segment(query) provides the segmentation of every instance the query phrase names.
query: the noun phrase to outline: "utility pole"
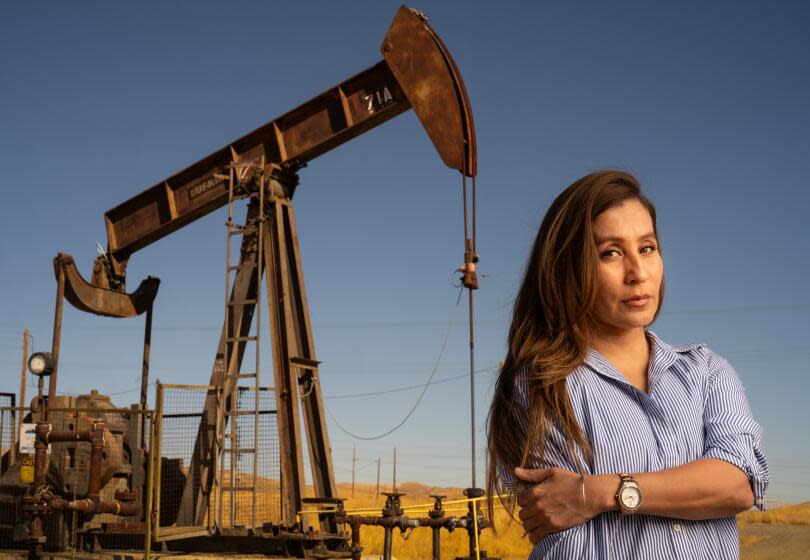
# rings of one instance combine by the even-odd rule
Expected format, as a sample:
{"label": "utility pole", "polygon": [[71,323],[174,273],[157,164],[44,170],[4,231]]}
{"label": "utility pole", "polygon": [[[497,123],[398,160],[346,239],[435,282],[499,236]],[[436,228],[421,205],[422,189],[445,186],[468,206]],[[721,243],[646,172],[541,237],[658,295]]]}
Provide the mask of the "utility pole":
{"label": "utility pole", "polygon": [[18,415],[17,420],[17,426],[12,428],[12,432],[17,431],[13,434],[11,447],[12,451],[12,461],[16,460],[15,451],[16,445],[14,445],[17,436],[21,429],[24,415],[23,411],[25,406],[26,392],[27,368],[27,363],[28,359],[30,334],[28,329],[25,329],[23,335],[23,347],[19,401],[18,405],[20,409],[13,412]]}
{"label": "utility pole", "polygon": [[356,460],[356,444],[353,443],[352,467],[352,486],[351,495],[353,499],[355,495],[355,482]]}
{"label": "utility pole", "polygon": [[377,460],[377,466],[376,487],[376,497],[379,498],[380,480],[380,473],[381,461],[379,457]]}

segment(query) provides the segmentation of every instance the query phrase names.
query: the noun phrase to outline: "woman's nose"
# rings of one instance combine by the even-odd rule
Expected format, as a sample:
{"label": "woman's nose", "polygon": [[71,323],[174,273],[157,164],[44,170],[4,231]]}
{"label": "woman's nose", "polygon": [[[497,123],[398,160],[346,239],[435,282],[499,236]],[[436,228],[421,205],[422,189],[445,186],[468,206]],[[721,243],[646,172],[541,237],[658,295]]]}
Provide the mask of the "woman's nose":
{"label": "woman's nose", "polygon": [[649,276],[649,272],[641,256],[642,255],[635,254],[627,257],[625,261],[626,267],[626,271],[625,278],[628,283],[640,283],[646,281]]}

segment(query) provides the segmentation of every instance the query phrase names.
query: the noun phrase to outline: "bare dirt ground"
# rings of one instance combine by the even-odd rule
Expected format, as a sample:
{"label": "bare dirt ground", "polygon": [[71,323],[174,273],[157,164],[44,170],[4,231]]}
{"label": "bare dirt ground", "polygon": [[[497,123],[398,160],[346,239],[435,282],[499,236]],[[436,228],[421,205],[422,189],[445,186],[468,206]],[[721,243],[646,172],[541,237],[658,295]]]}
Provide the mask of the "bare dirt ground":
{"label": "bare dirt ground", "polygon": [[741,550],[741,560],[802,560],[810,558],[810,526],[806,525],[780,524],[750,523],[745,526],[745,534],[762,539],[746,545]]}

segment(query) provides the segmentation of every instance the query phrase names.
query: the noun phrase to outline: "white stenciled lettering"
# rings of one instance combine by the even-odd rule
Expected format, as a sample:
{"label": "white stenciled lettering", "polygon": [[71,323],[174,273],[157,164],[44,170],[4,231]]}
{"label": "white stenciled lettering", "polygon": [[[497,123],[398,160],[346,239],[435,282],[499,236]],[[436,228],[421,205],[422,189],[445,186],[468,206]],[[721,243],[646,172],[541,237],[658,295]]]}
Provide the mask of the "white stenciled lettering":
{"label": "white stenciled lettering", "polygon": [[367,103],[367,110],[370,114],[393,102],[394,100],[393,96],[387,86],[385,86],[380,90],[376,90],[370,94],[362,96],[362,99]]}

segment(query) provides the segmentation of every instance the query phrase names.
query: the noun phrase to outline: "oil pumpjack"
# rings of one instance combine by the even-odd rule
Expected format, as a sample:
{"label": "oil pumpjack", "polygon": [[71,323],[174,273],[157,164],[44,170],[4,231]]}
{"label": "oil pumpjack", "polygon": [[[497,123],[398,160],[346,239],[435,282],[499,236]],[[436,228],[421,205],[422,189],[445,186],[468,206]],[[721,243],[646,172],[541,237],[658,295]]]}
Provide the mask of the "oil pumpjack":
{"label": "oil pumpjack", "polygon": [[[51,365],[37,374],[49,377],[46,397],[42,380],[29,422],[36,424],[34,480],[23,497],[27,538],[33,550],[65,548],[68,513],[79,514],[78,534],[91,534],[76,546],[98,547],[99,535],[139,534],[148,549],[151,545],[142,528],[161,525],[156,513],[161,503],[161,454],[159,427],[146,428],[146,418],[115,409],[98,394],[92,404],[110,409],[103,414],[64,410],[77,404],[56,395],[61,320],[64,298],[77,309],[103,316],[125,318],[146,314],[141,397],[132,410],[146,411],[152,309],[160,281],[150,276],[133,292],[126,292],[127,261],[139,250],[221,207],[228,206],[228,251],[225,316],[191,456],[182,473],[182,485],[171,525],[160,529],[165,542],[198,541],[202,538],[262,538],[272,551],[303,557],[346,557],[351,555],[334,515],[319,514],[319,527],[304,529],[299,516],[306,504],[338,504],[318,368],[291,199],[299,184],[297,172],[316,157],[413,108],[444,163],[469,178],[476,176],[476,145],[473,118],[465,86],[451,54],[420,12],[402,5],[381,45],[383,60],[104,213],[108,243],[106,251],[96,259],[90,283],[83,279],[70,255],[60,254],[54,259],[57,293],[52,351],[38,355]],[[271,519],[257,512],[260,415],[273,413],[280,456],[277,490],[281,507]],[[263,308],[261,282],[264,277],[272,349],[273,386],[262,386],[260,372],[261,330],[251,328]],[[58,478],[67,465],[56,461],[91,446],[79,495],[67,491]],[[467,239],[462,280],[469,291],[477,288],[474,245]],[[304,446],[308,451],[315,497],[305,499]],[[242,198],[248,201],[245,223],[234,223],[233,204]],[[10,470],[0,482],[0,493],[17,486]],[[267,391],[274,395],[275,410],[264,410],[259,403]],[[109,456],[110,442],[119,442],[122,450],[114,466]],[[94,516],[110,515],[119,521],[93,525]],[[246,360],[248,344],[256,345],[255,360]],[[238,253],[231,250],[231,241],[242,238]],[[238,431],[253,431],[253,436],[239,440]],[[78,428],[67,430],[68,418],[75,418]],[[242,405],[242,394],[253,395],[248,406]],[[240,478],[237,465],[252,475]],[[118,485],[111,494],[108,487],[115,480]]]}

